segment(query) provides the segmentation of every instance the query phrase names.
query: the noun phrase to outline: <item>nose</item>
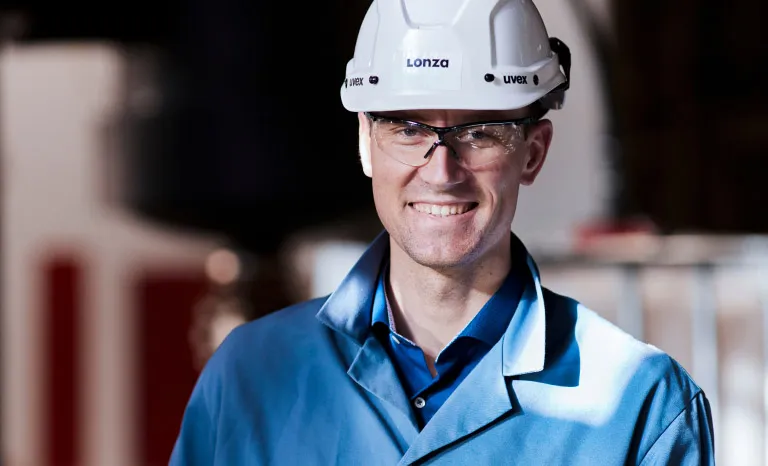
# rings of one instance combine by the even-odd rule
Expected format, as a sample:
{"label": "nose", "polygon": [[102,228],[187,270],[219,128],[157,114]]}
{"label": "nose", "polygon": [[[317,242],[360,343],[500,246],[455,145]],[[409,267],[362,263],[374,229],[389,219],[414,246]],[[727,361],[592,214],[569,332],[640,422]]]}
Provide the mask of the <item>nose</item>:
{"label": "nose", "polygon": [[465,182],[468,175],[466,170],[459,163],[457,159],[453,154],[452,149],[444,145],[440,145],[435,148],[427,164],[419,168],[418,173],[422,180],[429,184],[434,186],[439,189],[446,188]]}

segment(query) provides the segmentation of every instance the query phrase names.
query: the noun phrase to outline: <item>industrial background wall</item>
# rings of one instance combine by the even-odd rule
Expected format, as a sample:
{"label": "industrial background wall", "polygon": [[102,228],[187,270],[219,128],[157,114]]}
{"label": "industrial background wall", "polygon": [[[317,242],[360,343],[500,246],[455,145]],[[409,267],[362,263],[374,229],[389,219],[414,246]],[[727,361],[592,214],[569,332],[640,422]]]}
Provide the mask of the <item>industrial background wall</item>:
{"label": "industrial background wall", "polygon": [[646,213],[665,231],[768,232],[768,216],[763,214],[768,201],[768,187],[765,182],[765,158],[768,148],[765,130],[768,126],[768,95],[764,84],[768,78],[768,41],[762,31],[768,17],[768,3],[762,1],[736,0],[725,3],[713,0],[645,1],[613,1],[616,38],[615,86],[621,109],[619,113],[623,152],[618,177],[625,193],[623,203],[619,208],[623,214]]}
{"label": "industrial background wall", "polygon": [[[125,87],[134,93],[126,96],[126,113],[123,120],[129,179],[123,197],[128,205],[158,222],[227,233],[241,247],[257,253],[273,252],[285,236],[305,226],[373,213],[369,180],[361,176],[357,152],[356,116],[341,108],[339,94],[346,62],[352,55],[358,25],[368,5],[364,2],[305,2],[298,11],[281,10],[276,4],[239,0],[192,0],[183,2],[134,2],[98,7],[76,1],[65,6],[38,2],[6,2],[5,10],[26,13],[16,25],[6,13],[6,34],[15,34],[20,43],[50,42],[59,40],[108,39],[121,45],[130,65],[131,59],[143,68],[130,70],[126,78],[136,80]],[[147,56],[152,56],[152,69],[147,69]]]}

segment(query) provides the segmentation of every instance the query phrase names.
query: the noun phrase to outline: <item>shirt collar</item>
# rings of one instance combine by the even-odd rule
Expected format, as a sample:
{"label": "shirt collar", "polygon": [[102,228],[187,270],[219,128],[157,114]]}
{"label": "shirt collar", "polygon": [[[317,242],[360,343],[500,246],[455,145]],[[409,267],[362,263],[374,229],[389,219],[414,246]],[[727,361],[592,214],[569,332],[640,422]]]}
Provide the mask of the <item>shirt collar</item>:
{"label": "shirt collar", "polygon": [[[384,231],[376,238],[337,288],[328,298],[317,314],[317,318],[327,326],[345,335],[362,346],[369,335],[372,322],[372,307],[378,286],[381,269],[389,249],[389,235]],[[510,376],[538,372],[544,369],[546,332],[543,294],[538,270],[533,260],[517,237],[513,233],[512,238],[513,257],[524,257],[530,279],[524,281],[525,285],[513,316],[501,338],[502,352],[502,369],[505,376]]]}
{"label": "shirt collar", "polygon": [[377,282],[376,290],[372,307],[372,325],[379,324],[385,326],[392,331],[396,331],[394,320],[388,298],[386,288],[386,279],[388,272],[388,260],[385,256]]}

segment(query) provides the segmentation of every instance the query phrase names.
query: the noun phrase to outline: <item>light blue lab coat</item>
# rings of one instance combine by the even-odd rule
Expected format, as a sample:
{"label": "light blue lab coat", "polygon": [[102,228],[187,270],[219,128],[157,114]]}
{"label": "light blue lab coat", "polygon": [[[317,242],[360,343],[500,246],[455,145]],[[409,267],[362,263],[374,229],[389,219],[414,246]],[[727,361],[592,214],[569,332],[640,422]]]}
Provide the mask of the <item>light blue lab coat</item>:
{"label": "light blue lab coat", "polygon": [[582,466],[633,465],[714,465],[714,446],[710,410],[704,394],[680,365],[657,348],[641,343],[574,301],[543,288],[534,262],[528,255],[529,284],[503,337],[458,387],[421,432],[385,349],[370,332],[372,303],[380,266],[388,248],[388,236],[384,232],[369,248],[335,292],[328,297],[298,304],[235,329],[205,367],[190,398],[170,462],[171,466],[310,465],[556,465]]}

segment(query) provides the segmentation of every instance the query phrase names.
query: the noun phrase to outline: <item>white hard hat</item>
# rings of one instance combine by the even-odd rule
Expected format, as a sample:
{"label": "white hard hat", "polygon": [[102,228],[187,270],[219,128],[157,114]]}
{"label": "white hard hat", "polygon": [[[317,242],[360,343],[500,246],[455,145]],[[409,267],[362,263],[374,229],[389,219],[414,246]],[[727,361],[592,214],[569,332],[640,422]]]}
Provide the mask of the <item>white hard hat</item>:
{"label": "white hard hat", "polygon": [[522,108],[539,101],[545,110],[562,108],[570,79],[570,53],[567,46],[559,40],[549,37],[539,12],[531,0],[373,0],[360,28],[353,57],[348,63],[341,95],[343,106],[350,111],[388,111],[414,109],[504,110]]}

